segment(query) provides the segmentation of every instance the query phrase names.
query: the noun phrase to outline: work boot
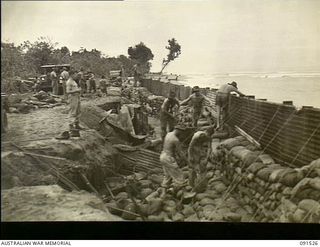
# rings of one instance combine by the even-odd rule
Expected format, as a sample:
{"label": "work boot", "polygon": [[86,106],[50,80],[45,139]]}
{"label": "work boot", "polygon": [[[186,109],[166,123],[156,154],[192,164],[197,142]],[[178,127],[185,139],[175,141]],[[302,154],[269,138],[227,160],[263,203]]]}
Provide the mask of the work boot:
{"label": "work boot", "polygon": [[69,132],[71,132],[70,135],[70,137],[80,137],[80,133],[78,129],[73,129]]}
{"label": "work boot", "polygon": [[60,136],[55,137],[56,139],[61,140],[66,140],[70,138],[69,132],[68,131],[64,131],[64,132],[59,135]]}
{"label": "work boot", "polygon": [[74,126],[71,122],[69,125],[69,130],[71,131],[76,128]]}

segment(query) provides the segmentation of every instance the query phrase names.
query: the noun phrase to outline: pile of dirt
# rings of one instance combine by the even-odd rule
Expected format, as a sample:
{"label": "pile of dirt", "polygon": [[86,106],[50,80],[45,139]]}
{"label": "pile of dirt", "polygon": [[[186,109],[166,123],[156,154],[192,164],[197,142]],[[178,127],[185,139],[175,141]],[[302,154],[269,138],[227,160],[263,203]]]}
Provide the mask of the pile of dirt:
{"label": "pile of dirt", "polygon": [[1,211],[1,221],[119,221],[122,219],[110,214],[108,210],[100,199],[93,195],[85,191],[77,191],[69,192],[56,185],[52,185],[48,186],[17,187],[10,189],[2,190]]}

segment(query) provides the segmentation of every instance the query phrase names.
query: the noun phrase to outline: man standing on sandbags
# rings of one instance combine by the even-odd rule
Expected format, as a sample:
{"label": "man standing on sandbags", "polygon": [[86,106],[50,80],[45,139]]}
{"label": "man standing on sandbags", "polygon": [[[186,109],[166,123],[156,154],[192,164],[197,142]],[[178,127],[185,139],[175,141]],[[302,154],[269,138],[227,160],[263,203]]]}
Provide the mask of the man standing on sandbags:
{"label": "man standing on sandbags", "polygon": [[205,177],[207,164],[211,151],[211,136],[214,131],[214,126],[210,126],[205,130],[200,130],[194,133],[188,148],[188,153],[189,175],[189,185],[194,188],[192,189],[197,192],[198,187],[204,187],[200,185],[207,183],[206,182]]}
{"label": "man standing on sandbags", "polygon": [[171,91],[168,98],[164,100],[160,110],[160,114],[161,132],[161,137],[163,141],[167,133],[167,127],[169,130],[169,132],[173,131],[175,123],[175,118],[173,114],[173,110],[176,105],[179,109],[179,105],[180,106],[179,102],[176,98],[176,93],[173,91]]}
{"label": "man standing on sandbags", "polygon": [[185,100],[182,101],[180,105],[182,105],[180,106],[186,105],[190,102],[193,109],[193,113],[192,117],[193,121],[193,127],[197,127],[198,121],[201,115],[203,106],[205,101],[207,101],[211,106],[211,103],[204,95],[200,93],[200,89],[198,86],[194,86],[192,90],[192,94]]}
{"label": "man standing on sandbags", "polygon": [[[231,92],[234,92],[240,95],[241,96],[245,96],[244,94],[239,91],[237,87],[237,83],[234,81],[231,83],[225,84],[220,87],[217,92],[216,96],[216,100],[217,120],[217,129],[223,128],[223,123],[225,120],[225,114],[228,112],[227,107],[228,109],[229,96]],[[223,117],[220,116],[223,115]]]}
{"label": "man standing on sandbags", "polygon": [[83,129],[79,126],[80,106],[80,98],[81,88],[78,87],[78,85],[75,80],[77,75],[76,71],[72,71],[68,80],[66,83],[66,92],[69,97],[69,102],[70,106],[69,115],[72,118],[74,118],[73,122],[69,126],[75,129]]}
{"label": "man standing on sandbags", "polygon": [[181,146],[180,140],[184,129],[182,126],[176,126],[173,131],[168,133],[165,138],[163,145],[163,149],[160,155],[160,163],[162,164],[164,173],[164,178],[161,186],[164,190],[163,196],[166,191],[171,185],[176,186],[183,185],[185,181],[183,174],[176,160],[177,157],[182,159],[186,159],[182,151]]}

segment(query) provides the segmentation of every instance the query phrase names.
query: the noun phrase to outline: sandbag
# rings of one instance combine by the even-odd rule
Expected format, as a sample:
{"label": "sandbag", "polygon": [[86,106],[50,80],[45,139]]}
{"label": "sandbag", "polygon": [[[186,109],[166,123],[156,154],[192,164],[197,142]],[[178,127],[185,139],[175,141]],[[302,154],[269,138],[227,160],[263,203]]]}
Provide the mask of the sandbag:
{"label": "sandbag", "polygon": [[300,201],[298,205],[299,208],[304,210],[312,214],[314,214],[318,216],[320,215],[320,206],[319,202],[318,202],[314,200],[309,199],[305,199],[301,201]]}
{"label": "sandbag", "polygon": [[238,158],[243,161],[245,157],[248,153],[252,153],[251,151],[242,146],[237,146],[233,147],[230,151],[230,154]]}
{"label": "sandbag", "polygon": [[230,222],[240,222],[242,217],[242,216],[236,213],[229,212],[231,213],[228,213],[224,215],[223,214],[223,219]]}
{"label": "sandbag", "polygon": [[177,213],[173,215],[172,218],[173,221],[178,222],[183,221],[185,217],[183,217],[185,216],[180,213]]}
{"label": "sandbag", "polygon": [[320,179],[318,176],[317,178],[313,178],[309,180],[309,185],[316,190],[320,191]]}
{"label": "sandbag", "polygon": [[292,219],[294,223],[303,223],[306,215],[307,213],[306,211],[299,208],[294,212],[293,216],[292,214]]}
{"label": "sandbag", "polygon": [[280,173],[286,169],[287,168],[278,168],[280,169],[276,169],[273,171],[272,172],[269,177],[269,181],[272,182],[278,182],[280,177]]}
{"label": "sandbag", "polygon": [[295,185],[291,192],[291,197],[295,197],[299,192],[306,188],[310,187],[310,184],[309,184],[311,180],[311,178],[305,178],[303,179]]}
{"label": "sandbag", "polygon": [[200,201],[200,205],[203,206],[210,205],[214,205],[215,203],[215,201],[213,199],[209,198],[204,198]]}
{"label": "sandbag", "polygon": [[209,219],[211,214],[214,212],[215,208],[213,205],[206,205],[203,207],[203,211],[204,217],[205,217]]}
{"label": "sandbag", "polygon": [[162,204],[162,200],[158,198],[154,198],[156,199],[150,199],[149,204],[149,210],[148,214],[151,215],[156,213],[160,211]]}
{"label": "sandbag", "polygon": [[279,182],[285,185],[290,187],[294,187],[299,181],[303,179],[303,173],[301,172],[297,172],[296,170],[292,170],[292,171],[282,175],[282,177],[280,177]]}
{"label": "sandbag", "polygon": [[253,163],[257,161],[259,156],[262,153],[258,151],[258,152],[256,151],[254,152],[250,152],[246,154],[243,160],[243,165],[246,167],[250,166]]}
{"label": "sandbag", "polygon": [[152,186],[152,182],[149,180],[140,180],[139,182],[142,188],[148,188]]}
{"label": "sandbag", "polygon": [[232,148],[236,146],[239,146],[241,141],[242,140],[239,140],[235,138],[231,138],[227,139],[221,142],[220,144],[221,146],[226,148],[230,150]]}
{"label": "sandbag", "polygon": [[143,198],[145,198],[153,192],[153,190],[149,188],[144,188],[146,189],[142,189],[140,194],[141,198],[145,199]]}
{"label": "sandbag", "polygon": [[320,158],[318,159],[313,161],[308,165],[304,166],[300,168],[298,169],[302,171],[303,171],[306,176],[307,174],[309,178],[310,177],[320,176]]}
{"label": "sandbag", "polygon": [[219,183],[214,184],[214,187],[213,187],[215,191],[217,191],[219,193],[225,192],[224,191],[228,188],[221,182]]}
{"label": "sandbag", "polygon": [[106,203],[106,206],[110,212],[110,213],[120,216],[122,215],[122,211],[117,209],[118,207],[117,203],[113,201],[114,202]]}
{"label": "sandbag", "polygon": [[196,194],[195,198],[196,200],[200,201],[205,198],[208,197],[207,193],[200,193]]}
{"label": "sandbag", "polygon": [[248,168],[248,169],[251,173],[255,174],[260,170],[266,167],[266,165],[260,162],[255,162],[251,164]]}
{"label": "sandbag", "polygon": [[191,215],[184,220],[187,222],[194,222],[199,221],[199,219],[196,213],[192,215]]}
{"label": "sandbag", "polygon": [[184,205],[184,207],[182,211],[183,215],[187,217],[194,214],[195,213],[194,209],[190,206],[188,205]]}
{"label": "sandbag", "polygon": [[[136,206],[132,203],[128,204],[124,209],[126,211],[123,212],[121,217],[127,220],[132,220],[136,219],[137,216],[133,214],[130,214],[132,213],[136,213]],[[129,212],[124,212],[127,211]],[[130,211],[131,213],[129,213]]]}
{"label": "sandbag", "polygon": [[267,167],[268,168],[264,168],[258,171],[256,175],[259,178],[265,180],[263,181],[268,181],[269,179],[269,177],[274,170],[274,169]]}
{"label": "sandbag", "polygon": [[149,179],[153,182],[157,184],[161,184],[163,180],[163,176],[158,175],[154,174],[153,174],[149,176]]}
{"label": "sandbag", "polygon": [[275,163],[271,156],[267,154],[262,154],[258,156],[260,157],[259,158],[262,163],[266,165],[274,164]]}
{"label": "sandbag", "polygon": [[128,194],[125,192],[121,192],[119,193],[114,197],[117,199],[127,199],[128,198]]}
{"label": "sandbag", "polygon": [[281,209],[283,212],[284,213],[291,212],[295,212],[296,208],[297,210],[297,205],[295,204],[291,201],[287,199],[283,198],[281,199],[281,203],[280,205]]}

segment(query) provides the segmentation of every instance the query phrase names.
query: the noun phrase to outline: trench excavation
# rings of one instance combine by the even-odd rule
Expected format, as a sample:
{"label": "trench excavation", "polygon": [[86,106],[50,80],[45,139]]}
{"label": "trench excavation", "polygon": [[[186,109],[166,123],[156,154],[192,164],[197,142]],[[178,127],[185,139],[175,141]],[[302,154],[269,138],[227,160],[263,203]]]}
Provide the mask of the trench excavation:
{"label": "trench excavation", "polygon": [[[9,136],[2,145],[2,156],[1,179],[3,194],[2,221],[23,220],[98,220],[179,221],[246,222],[320,222],[320,211],[319,202],[320,198],[319,173],[320,159],[298,169],[290,168],[276,163],[273,158],[233,131],[233,136],[217,135],[212,140],[212,149],[205,177],[197,181],[196,192],[192,192],[192,187],[187,185],[169,190],[164,198],[160,198],[160,185],[163,179],[163,172],[159,159],[161,143],[153,138],[146,139],[143,134],[159,124],[154,116],[148,120],[155,125],[140,128],[141,135],[131,135],[117,124],[121,104],[130,105],[139,117],[139,108],[135,106],[137,95],[133,92],[130,98],[125,90],[125,97],[121,97],[117,91],[107,99],[103,98],[85,99],[82,108],[81,123],[85,128],[81,132],[81,137],[68,140],[59,140],[48,138],[25,142],[17,136]],[[59,106],[52,109],[42,109],[32,112],[29,118],[42,119],[42,127],[37,125],[39,129],[33,129],[34,133],[49,133],[46,124],[53,123],[51,136],[68,127],[62,121],[65,107]],[[154,100],[151,108],[157,108],[162,99],[152,96]],[[183,175],[188,178],[189,172],[187,166],[182,166]],[[57,210],[67,204],[70,214]],[[50,115],[45,119],[41,118],[42,114]],[[51,210],[51,215],[43,212]],[[10,116],[17,119],[18,114]],[[22,122],[23,126],[27,126],[27,122]],[[186,137],[185,150],[188,143]],[[115,113],[109,113],[113,109]]]}

